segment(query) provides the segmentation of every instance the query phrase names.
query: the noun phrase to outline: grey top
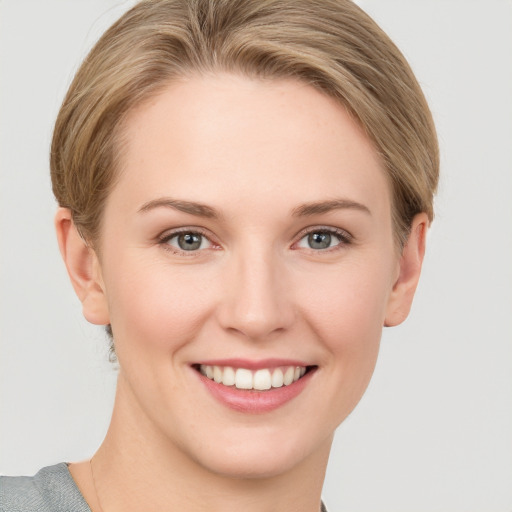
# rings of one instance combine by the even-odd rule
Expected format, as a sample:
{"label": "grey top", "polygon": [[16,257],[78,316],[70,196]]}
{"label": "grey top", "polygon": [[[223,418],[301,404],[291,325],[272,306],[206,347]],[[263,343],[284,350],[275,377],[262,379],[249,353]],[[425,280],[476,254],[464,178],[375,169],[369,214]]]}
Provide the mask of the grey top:
{"label": "grey top", "polygon": [[56,465],[43,468],[35,475],[31,477],[22,476],[16,477],[0,476],[0,512],[92,512],[86,502],[75,483],[65,463],[61,463]]}
{"label": "grey top", "polygon": [[[0,476],[0,512],[92,512],[86,502],[75,483],[65,463],[61,463],[56,465],[43,468],[35,475],[31,477],[20,476],[14,477]],[[322,502],[321,512],[327,512]]]}

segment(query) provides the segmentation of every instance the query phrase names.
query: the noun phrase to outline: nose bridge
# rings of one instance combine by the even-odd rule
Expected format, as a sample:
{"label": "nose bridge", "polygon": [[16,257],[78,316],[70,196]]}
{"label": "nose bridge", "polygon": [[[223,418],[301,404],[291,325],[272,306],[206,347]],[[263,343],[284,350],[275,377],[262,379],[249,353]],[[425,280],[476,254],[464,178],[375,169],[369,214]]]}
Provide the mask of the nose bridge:
{"label": "nose bridge", "polygon": [[221,305],[220,320],[225,329],[236,331],[252,339],[261,339],[277,331],[286,329],[293,319],[293,309],[286,283],[286,279],[283,265],[275,251],[270,247],[252,243],[234,252],[230,259],[228,273],[229,277],[227,285],[229,288]]}

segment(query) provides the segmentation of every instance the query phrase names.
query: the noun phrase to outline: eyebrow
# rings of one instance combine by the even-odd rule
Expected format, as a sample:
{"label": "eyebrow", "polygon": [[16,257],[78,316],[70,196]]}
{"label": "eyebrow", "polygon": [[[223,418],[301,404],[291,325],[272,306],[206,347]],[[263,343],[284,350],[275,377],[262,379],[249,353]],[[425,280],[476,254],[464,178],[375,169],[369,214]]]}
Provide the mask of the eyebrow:
{"label": "eyebrow", "polygon": [[[215,209],[202,203],[180,200],[165,197],[149,201],[143,205],[138,211],[144,213],[160,207],[175,209],[194,216],[217,219],[222,216]],[[320,201],[302,204],[292,210],[292,216],[297,217],[305,217],[329,212],[333,210],[346,209],[358,210],[371,215],[369,208],[362,204],[348,199],[333,199],[326,201]]]}
{"label": "eyebrow", "polygon": [[213,208],[207,205],[201,203],[182,200],[178,200],[166,197],[148,201],[138,210],[141,214],[161,207],[169,208],[181,211],[185,213],[200,217],[211,218],[215,219],[220,217],[219,213]]}
{"label": "eyebrow", "polygon": [[339,199],[334,199],[326,201],[322,201],[306,203],[297,207],[292,211],[292,215],[297,217],[310,216],[317,214],[321,214],[329,212],[333,210],[346,209],[357,210],[365,213],[371,215],[369,208],[362,204],[351,200],[341,198]]}

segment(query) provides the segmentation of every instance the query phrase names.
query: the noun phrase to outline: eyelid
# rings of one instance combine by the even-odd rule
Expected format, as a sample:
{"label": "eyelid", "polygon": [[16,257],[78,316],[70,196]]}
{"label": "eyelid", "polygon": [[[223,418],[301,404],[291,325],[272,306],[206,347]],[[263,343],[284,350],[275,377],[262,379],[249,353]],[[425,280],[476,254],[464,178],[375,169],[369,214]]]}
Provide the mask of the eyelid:
{"label": "eyelid", "polygon": [[292,245],[292,249],[306,236],[312,233],[319,232],[325,232],[336,236],[340,238],[340,243],[333,247],[319,250],[310,248],[310,250],[316,253],[327,252],[341,248],[346,246],[352,243],[354,238],[351,233],[344,229],[332,226],[317,225],[305,228],[298,233],[296,237],[296,241]]}
{"label": "eyelid", "polygon": [[[165,250],[172,252],[174,254],[181,254],[190,257],[197,256],[206,249],[194,251],[183,251],[166,243],[174,237],[182,233],[195,233],[204,237],[214,246],[208,249],[217,249],[221,247],[219,243],[215,241],[211,233],[202,227],[194,226],[183,226],[166,230],[157,236],[157,243],[162,246]],[[306,236],[315,232],[326,232],[335,235],[340,239],[340,243],[333,247],[319,250],[310,248],[310,250],[315,253],[324,252],[328,252],[339,249],[352,243],[354,237],[351,233],[344,229],[332,226],[318,225],[313,226],[309,226],[301,230],[296,236],[291,248],[296,249],[297,244]]]}
{"label": "eyelid", "polygon": [[157,243],[163,247],[166,250],[174,254],[184,255],[188,257],[193,257],[198,255],[207,249],[200,249],[196,251],[185,251],[169,244],[167,242],[179,234],[186,233],[198,234],[207,239],[211,243],[213,247],[209,248],[208,249],[217,249],[221,245],[213,240],[213,236],[205,229],[197,226],[185,226],[183,227],[175,228],[166,230],[157,236]]}

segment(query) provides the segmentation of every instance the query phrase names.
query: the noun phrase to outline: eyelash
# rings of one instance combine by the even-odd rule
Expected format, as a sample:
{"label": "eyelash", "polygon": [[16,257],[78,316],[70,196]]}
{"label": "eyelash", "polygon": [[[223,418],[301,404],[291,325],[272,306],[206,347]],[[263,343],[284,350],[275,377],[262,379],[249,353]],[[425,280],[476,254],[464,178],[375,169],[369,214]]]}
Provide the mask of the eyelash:
{"label": "eyelash", "polygon": [[[353,241],[353,236],[348,232],[342,229],[338,228],[323,226],[316,226],[306,228],[298,234],[298,240],[292,244],[292,249],[306,237],[314,233],[321,233],[333,235],[339,239],[339,243],[331,247],[320,249],[306,248],[314,253],[321,253],[330,252],[342,249],[345,246],[350,245]],[[158,243],[166,250],[175,254],[191,257],[197,256],[201,251],[201,249],[188,251],[182,250],[170,245],[169,241],[181,234],[186,234],[199,235],[207,240],[214,246],[219,245],[214,243],[204,230],[194,227],[180,228],[163,234],[158,237]]]}
{"label": "eyelash", "polygon": [[339,228],[324,226],[312,226],[314,227],[309,227],[300,232],[298,236],[298,241],[292,245],[295,246],[308,236],[315,233],[323,233],[333,235],[339,239],[339,243],[334,246],[322,249],[306,248],[313,253],[325,253],[335,251],[342,249],[353,242],[353,236],[345,230]]}
{"label": "eyelash", "polygon": [[187,228],[180,228],[163,234],[158,237],[158,243],[166,250],[174,254],[182,255],[188,257],[193,257],[199,254],[200,250],[193,250],[189,251],[181,250],[169,244],[169,241],[181,234],[186,234],[199,235],[207,240],[214,246],[219,246],[213,242],[206,232],[200,228],[194,227],[189,227]]}

